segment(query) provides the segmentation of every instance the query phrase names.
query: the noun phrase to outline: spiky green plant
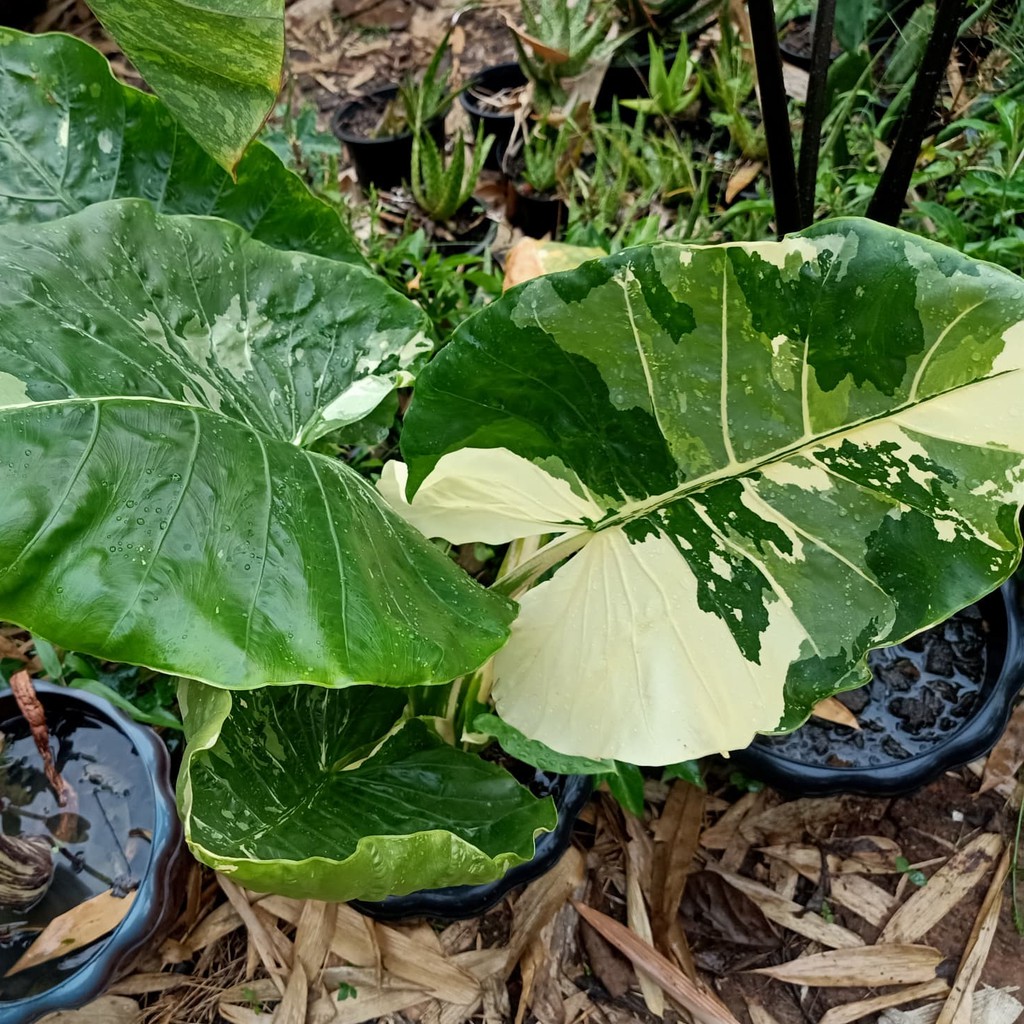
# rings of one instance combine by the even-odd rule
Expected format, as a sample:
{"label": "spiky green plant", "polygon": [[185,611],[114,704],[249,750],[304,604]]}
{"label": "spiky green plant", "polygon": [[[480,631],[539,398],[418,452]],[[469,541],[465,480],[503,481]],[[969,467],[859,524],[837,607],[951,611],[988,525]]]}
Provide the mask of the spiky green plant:
{"label": "spiky green plant", "polygon": [[484,138],[482,125],[477,132],[472,158],[467,161],[464,135],[460,130],[454,142],[452,155],[446,163],[442,150],[427,131],[416,132],[414,136],[411,171],[411,184],[414,197],[419,207],[436,222],[447,222],[471,197],[482,166],[494,137]]}

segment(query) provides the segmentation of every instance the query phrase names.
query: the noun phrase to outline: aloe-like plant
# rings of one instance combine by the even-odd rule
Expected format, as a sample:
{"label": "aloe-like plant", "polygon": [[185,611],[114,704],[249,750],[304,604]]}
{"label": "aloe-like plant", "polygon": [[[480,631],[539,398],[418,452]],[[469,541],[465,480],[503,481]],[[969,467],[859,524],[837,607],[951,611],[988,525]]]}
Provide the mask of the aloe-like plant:
{"label": "aloe-like plant", "polygon": [[467,161],[465,139],[460,129],[455,139],[451,158],[446,162],[442,150],[426,130],[415,134],[413,144],[411,175],[411,185],[414,197],[419,207],[437,223],[448,222],[471,198],[484,162],[494,140],[492,136],[483,137],[482,124],[478,130],[471,157]]}
{"label": "aloe-like plant", "polygon": [[648,39],[650,64],[648,80],[649,96],[637,99],[625,99],[620,101],[621,105],[639,112],[658,115],[666,119],[674,118],[686,111],[698,98],[701,92],[701,82],[694,63],[687,53],[676,54],[670,69],[666,68],[665,54],[652,35]]}

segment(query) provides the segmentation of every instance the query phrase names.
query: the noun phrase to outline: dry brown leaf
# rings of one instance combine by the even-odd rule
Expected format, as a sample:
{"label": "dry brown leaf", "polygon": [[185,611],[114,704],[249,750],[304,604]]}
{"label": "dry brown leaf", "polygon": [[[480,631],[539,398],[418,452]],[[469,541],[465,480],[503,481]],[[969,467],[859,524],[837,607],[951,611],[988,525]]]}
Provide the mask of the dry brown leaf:
{"label": "dry brown leaf", "polygon": [[944,994],[949,990],[949,983],[942,979],[935,980],[866,999],[830,1008],[822,1017],[818,1024],[850,1024],[872,1014],[907,1003]]}
{"label": "dry brown leaf", "polygon": [[581,941],[586,955],[587,961],[594,975],[612,998],[619,999],[629,991],[634,978],[634,972],[628,963],[605,938],[583,920],[580,930]]}
{"label": "dry brown leaf", "polygon": [[706,794],[704,790],[683,780],[676,780],[671,787],[660,816],[654,824],[650,890],[652,895],[651,922],[655,946],[669,953],[693,981],[696,975],[688,944],[679,922],[679,907],[699,844]]}
{"label": "dry brown leaf", "polygon": [[920,984],[933,981],[936,976],[936,970],[943,959],[942,953],[933,947],[910,945],[886,945],[834,950],[802,957],[776,966],[757,969],[750,972],[794,984],[816,987],[869,987]]}
{"label": "dry brown leaf", "polygon": [[980,795],[990,790],[1004,787],[1008,789],[1007,795],[1015,789],[1017,773],[1024,762],[1024,701],[1015,708],[1006,729],[986,760],[984,774],[977,794]]}
{"label": "dry brown leaf", "polygon": [[[480,994],[477,980],[431,947],[412,939],[399,929],[374,923],[347,905],[337,905],[337,916],[331,941],[331,951],[340,958],[361,967],[372,967],[379,972],[381,968],[402,979],[408,988],[418,988],[421,1000],[434,997],[458,1004],[469,1003]],[[298,924],[302,911],[302,902],[269,895],[259,901],[259,906],[275,916],[292,924]]]}
{"label": "dry brown leaf", "polygon": [[505,259],[503,290],[545,274],[575,268],[585,261],[605,255],[604,251],[598,248],[577,246],[528,238],[523,238],[510,248]]}
{"label": "dry brown leaf", "polygon": [[[644,941],[653,947],[653,935],[642,889],[641,876],[644,860],[649,864],[649,858],[637,856],[638,850],[642,848],[641,840],[634,838],[627,845],[626,870],[626,891],[627,923],[629,928]],[[637,977],[645,1004],[651,1013],[658,1017],[664,1016],[665,1004],[664,993],[655,981],[642,972]],[[633,825],[633,818],[627,819],[632,831],[637,827]]]}
{"label": "dry brown leaf", "polygon": [[847,727],[857,731],[862,731],[859,721],[850,709],[834,696],[826,698],[815,705],[811,713],[814,717]]}
{"label": "dry brown leaf", "polygon": [[[180,959],[187,959],[197,952],[243,925],[241,917],[230,902],[220,904],[196,925],[195,930],[185,938],[181,944],[187,955]],[[178,959],[171,962],[180,962]]]}
{"label": "dry brown leaf", "polygon": [[76,1010],[59,1011],[45,1016],[39,1020],[38,1024],[137,1024],[142,1018],[142,1011],[134,1000],[119,996],[105,995]]}
{"label": "dry brown leaf", "polygon": [[756,951],[767,951],[779,948],[781,938],[757,904],[747,895],[733,887],[719,874],[713,871],[700,871],[690,877],[684,896],[682,908],[687,934],[713,942]]}
{"label": "dry brown leaf", "polygon": [[957,904],[991,869],[1003,846],[1002,837],[996,833],[982,833],[951,858],[893,914],[879,937],[878,943],[913,944],[923,936]]}
{"label": "dry brown leaf", "polygon": [[779,1024],[776,1018],[760,1003],[751,999],[746,999],[747,1008],[751,1019],[752,1024]]}
{"label": "dry brown leaf", "polygon": [[231,1004],[222,1001],[218,1007],[219,1014],[231,1024],[270,1024],[273,1020],[273,1014],[254,1011],[250,1007]]}
{"label": "dry brown leaf", "polygon": [[729,845],[741,823],[748,814],[758,814],[763,804],[765,790],[757,793],[748,792],[727,809],[715,824],[701,832],[700,843],[702,848],[710,850],[724,850]]}
{"label": "dry brown leaf", "polygon": [[940,1013],[936,1024],[970,1024],[972,1016],[973,994],[986,962],[998,924],[1003,897],[1003,886],[1011,866],[1011,848],[1007,847],[1004,851],[972,928],[952,989]]}
{"label": "dry brown leaf", "polygon": [[[1009,993],[1019,991],[1014,987],[1003,989],[983,988],[976,993],[974,1010],[970,1024],[1019,1024],[1024,1006]],[[943,1003],[932,1003],[909,1011],[894,1009],[883,1011],[877,1024],[935,1024]]]}
{"label": "dry brown leaf", "polygon": [[796,933],[812,939],[830,948],[852,948],[864,945],[864,940],[854,932],[828,922],[813,912],[793,901],[783,898],[766,886],[737,874],[723,871],[712,862],[708,862],[708,869],[713,870],[732,886],[751,898],[767,918]]}
{"label": "dry brown leaf", "polygon": [[506,978],[512,972],[529,945],[544,926],[568,900],[573,892],[585,879],[585,866],[583,857],[575,847],[570,847],[553,869],[529,885],[515,903],[512,930],[508,945],[508,959],[506,965]]}
{"label": "dry brown leaf", "polygon": [[335,928],[338,904],[307,900],[300,915],[295,938],[295,958],[303,966],[307,979],[312,980],[316,978],[326,961]]}
{"label": "dry brown leaf", "polygon": [[743,161],[735,167],[728,181],[725,193],[725,204],[731,204],[735,198],[757,178],[764,166],[763,161]]}
{"label": "dry brown leaf", "polygon": [[188,976],[171,972],[144,972],[142,973],[132,973],[109,987],[106,991],[112,995],[134,996],[166,991],[188,984],[189,980]]}
{"label": "dry brown leaf", "polygon": [[550,64],[559,65],[566,63],[571,56],[568,52],[554,48],[526,32],[523,28],[518,26],[506,16],[505,21],[509,28],[519,39],[525,45],[531,48],[536,56]]}
{"label": "dry brown leaf", "polygon": [[9,977],[29,968],[48,962],[57,956],[65,956],[91,943],[112,931],[120,924],[135,900],[135,890],[120,899],[107,890],[89,899],[51,920],[24,953],[4,976]]}
{"label": "dry brown leaf", "polygon": [[876,927],[882,928],[890,918],[896,906],[896,897],[861,875],[850,874],[832,877],[829,892],[830,901],[851,911]]}
{"label": "dry brown leaf", "polygon": [[[852,839],[830,840],[827,845],[828,852],[827,864],[830,875],[849,874],[894,874],[897,870],[896,859],[902,855],[902,849],[898,843],[886,837],[878,836],[863,836]],[[819,847],[792,843],[760,848],[760,852],[771,858],[781,859],[807,876],[817,881],[821,865],[821,852]]]}
{"label": "dry brown leaf", "polygon": [[757,846],[775,845],[790,842],[802,842],[806,836],[826,836],[838,821],[867,819],[872,809],[877,811],[878,802],[856,797],[843,796],[828,798],[804,798],[784,803],[755,815],[748,816],[740,827],[740,831],[748,841]]}
{"label": "dry brown leaf", "polygon": [[583,919],[631,960],[636,968],[652,977],[666,993],[690,1013],[698,1024],[740,1024],[727,1007],[715,996],[694,984],[681,970],[619,922],[575,900],[574,905]]}
{"label": "dry brown leaf", "polygon": [[291,969],[284,995],[273,1016],[273,1024],[305,1024],[309,990],[309,985],[306,972],[301,961],[296,957]]}

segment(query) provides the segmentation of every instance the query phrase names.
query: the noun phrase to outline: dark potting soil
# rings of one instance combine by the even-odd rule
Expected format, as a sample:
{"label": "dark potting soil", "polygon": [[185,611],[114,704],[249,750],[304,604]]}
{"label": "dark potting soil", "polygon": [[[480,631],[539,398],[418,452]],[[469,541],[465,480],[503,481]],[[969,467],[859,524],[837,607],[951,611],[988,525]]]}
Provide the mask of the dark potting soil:
{"label": "dark potting soil", "polygon": [[931,749],[935,743],[960,729],[973,711],[986,674],[988,625],[974,605],[939,625],[921,633],[896,646],[870,652],[868,662],[874,678],[866,686],[836,695],[857,717],[861,731],[815,718],[792,733],[776,737],[762,737],[759,741],[775,753],[798,762],[839,767],[869,767],[899,762]]}
{"label": "dark potting soil", "polygon": [[76,712],[51,723],[51,745],[58,770],[78,797],[78,813],[65,816],[45,778],[40,757],[25,721],[20,717],[0,723],[0,831],[9,836],[38,834],[58,837],[64,852],[54,853],[55,872],[52,885],[42,901],[27,911],[0,910],[0,1020],[4,1018],[3,1001],[26,998],[53,987],[92,958],[106,942],[109,934],[83,948],[7,978],[6,974],[49,921],[112,887],[117,895],[129,893],[145,875],[150,857],[150,840],[156,817],[148,770],[129,739],[114,727],[87,712]]}
{"label": "dark potting soil", "polygon": [[[813,38],[813,26],[810,19],[799,19],[789,23],[782,33],[781,42],[785,51],[794,56],[809,62],[811,58]],[[843,51],[838,41],[833,37],[830,53],[830,58],[835,60]]]}
{"label": "dark potting soil", "polygon": [[378,95],[371,95],[361,99],[347,114],[341,127],[350,134],[369,139],[388,138],[403,134],[408,130],[399,99]]}

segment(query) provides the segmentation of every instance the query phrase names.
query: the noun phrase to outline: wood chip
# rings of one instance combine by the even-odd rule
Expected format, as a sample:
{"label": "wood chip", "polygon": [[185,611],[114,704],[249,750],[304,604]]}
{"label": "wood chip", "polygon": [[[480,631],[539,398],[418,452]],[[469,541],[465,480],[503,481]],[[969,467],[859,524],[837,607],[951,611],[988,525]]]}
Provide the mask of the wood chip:
{"label": "wood chip", "polygon": [[135,900],[135,890],[120,899],[108,890],[79,904],[68,911],[52,919],[23,954],[4,976],[10,977],[24,970],[47,962],[58,956],[67,955],[95,941],[115,929],[122,921]]}
{"label": "wood chip", "polygon": [[734,873],[724,871],[712,862],[706,866],[717,873],[730,885],[746,895],[755,903],[766,917],[784,927],[833,949],[864,946],[864,940],[854,932],[826,921],[815,913],[795,902],[782,897],[766,886]]}
{"label": "wood chip", "polygon": [[1008,846],[1004,851],[975,921],[951,991],[938,1017],[937,1024],[970,1024],[972,1018],[973,994],[985,964],[998,926],[1005,881],[1010,869],[1012,849]]}
{"label": "wood chip", "polygon": [[881,943],[910,944],[921,938],[958,903],[992,868],[1003,847],[1003,839],[998,833],[982,833],[951,858],[893,914],[877,940]]}
{"label": "wood chip", "polygon": [[984,774],[977,794],[980,795],[995,788],[1002,795],[1009,796],[1016,786],[1018,772],[1024,762],[1024,701],[1015,708],[1006,729],[986,760]]}
{"label": "wood chip", "polygon": [[667,994],[692,1015],[697,1024],[740,1024],[727,1007],[714,995],[696,985],[671,962],[617,921],[583,904],[574,901],[574,905],[582,918],[631,960],[636,968],[652,977]]}
{"label": "wood chip", "polygon": [[777,1018],[770,1013],[761,1003],[751,999],[746,1000],[748,1012],[750,1016],[752,1024],[779,1024]]}
{"label": "wood chip", "polygon": [[822,1017],[818,1024],[850,1024],[872,1014],[904,1004],[945,994],[949,989],[949,984],[942,978],[933,981],[831,1008]]}
{"label": "wood chip", "polygon": [[186,975],[170,972],[145,972],[131,974],[116,982],[107,989],[108,994],[131,996],[143,995],[166,991],[189,984],[190,978]]}
{"label": "wood chip", "polygon": [[944,955],[937,949],[926,946],[892,944],[883,946],[864,946],[854,949],[840,949],[801,957],[776,966],[757,969],[750,972],[795,984],[816,987],[869,987],[920,984],[933,981]]}

